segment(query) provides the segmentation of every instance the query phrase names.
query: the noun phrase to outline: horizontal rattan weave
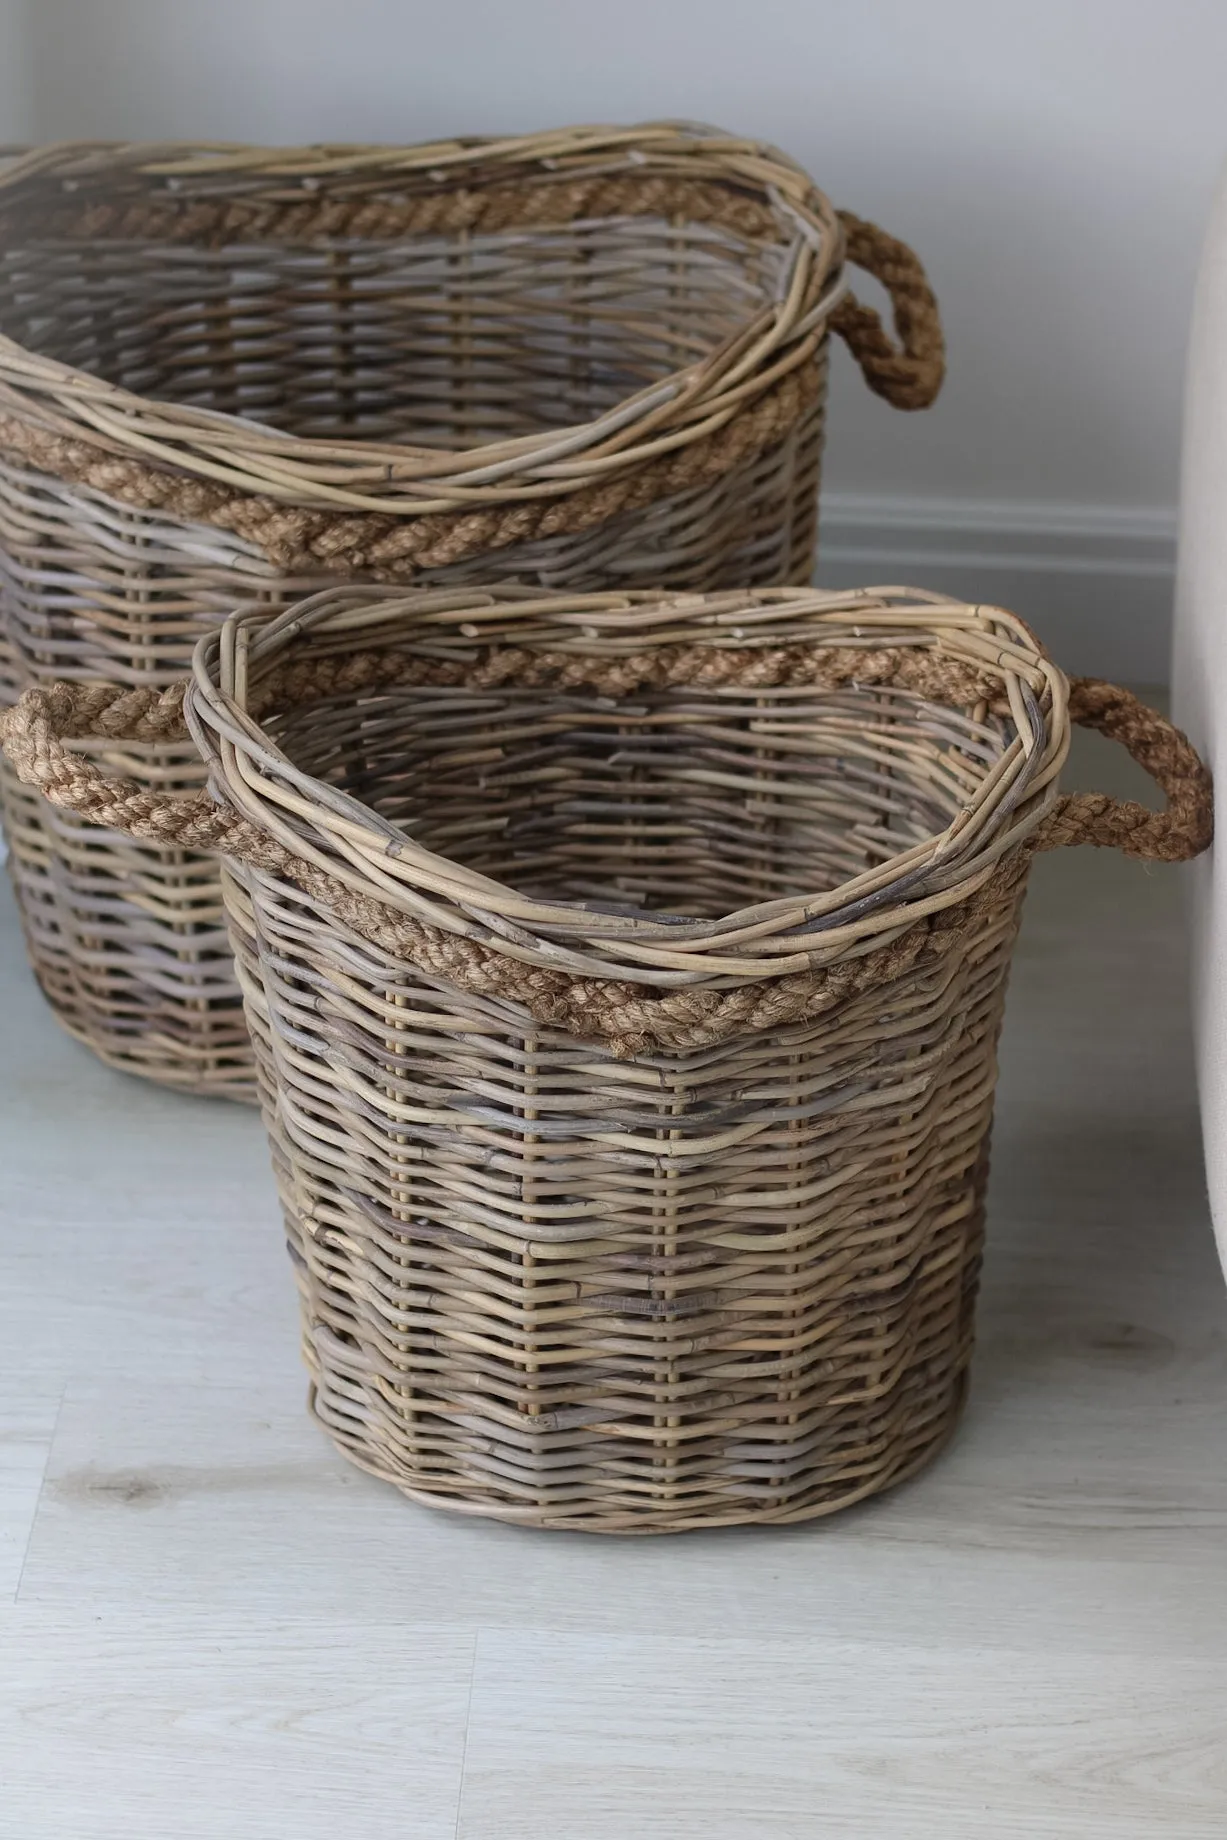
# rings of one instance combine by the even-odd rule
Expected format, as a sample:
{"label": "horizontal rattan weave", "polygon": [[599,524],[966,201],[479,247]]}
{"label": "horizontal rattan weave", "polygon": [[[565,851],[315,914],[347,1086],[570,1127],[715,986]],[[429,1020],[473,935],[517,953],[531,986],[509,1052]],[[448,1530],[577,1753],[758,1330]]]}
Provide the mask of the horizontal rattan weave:
{"label": "horizontal rattan weave", "polygon": [[[690,588],[808,580],[812,570],[829,328],[847,337],[874,387],[904,408],[930,401],[942,378],[941,330],[919,266],[902,245],[832,208],[801,171],[770,147],[669,124],[395,148],[268,149],[70,145],[30,153],[0,173],[0,598],[13,690],[54,679],[162,686],[183,672],[196,639],[236,605],[282,606],[324,579],[367,577],[461,584],[504,578],[568,588],[650,583]],[[216,868],[52,816],[4,774],[0,790],[32,962],[61,1019],[110,1062],[192,1090],[245,1095],[253,1078],[230,955],[219,940]],[[871,266],[891,290],[903,350],[845,293],[844,256]],[[155,744],[118,764],[157,787],[199,785],[191,753]]]}
{"label": "horizontal rattan weave", "polygon": [[[241,613],[198,647],[191,691],[30,690],[0,724],[13,769],[55,802],[141,838],[224,851],[226,897],[303,1313],[314,1409],[343,1451],[419,1500],[542,1526],[639,1533],[822,1515],[911,1474],[951,1433],[964,1392],[980,1251],[997,1033],[1027,867],[1034,847],[1094,841],[1169,860],[1196,853],[1210,839],[1209,781],[1184,738],[1122,691],[1064,680],[1011,615],[913,595],[771,590],[706,597],[419,593],[369,589],[326,592],[278,616]],[[1128,744],[1169,795],[1166,812],[1056,790],[1072,713]],[[102,773],[68,744],[83,736],[113,751],[180,734],[185,713],[217,795],[174,799]]]}

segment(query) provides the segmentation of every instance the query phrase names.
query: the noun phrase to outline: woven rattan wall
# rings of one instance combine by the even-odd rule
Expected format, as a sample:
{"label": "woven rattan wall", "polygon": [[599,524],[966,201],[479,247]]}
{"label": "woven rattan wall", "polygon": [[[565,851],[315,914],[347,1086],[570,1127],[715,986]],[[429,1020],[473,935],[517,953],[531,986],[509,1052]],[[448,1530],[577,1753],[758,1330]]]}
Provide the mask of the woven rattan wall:
{"label": "woven rattan wall", "polygon": [[[688,587],[807,580],[813,563],[828,327],[840,325],[877,388],[908,408],[931,399],[941,376],[941,338],[923,276],[905,249],[851,218],[844,225],[802,172],[770,149],[709,132],[668,126],[398,148],[53,147],[14,161],[0,178],[0,586],[10,689],[59,677],[126,685],[171,683],[185,668],[196,638],[238,603],[279,606],[321,579],[359,576],[461,584],[497,576],[556,586],[651,582]],[[0,790],[32,962],[60,1018],[106,1060],[192,1090],[250,1096],[252,1072],[212,866],[98,832],[46,807],[5,773]],[[842,291],[847,242],[893,288],[903,352]],[[116,763],[159,789],[200,783],[192,752],[153,743]]]}
{"label": "woven rattan wall", "polygon": [[[28,691],[0,723],[13,770],[60,806],[162,845],[218,849],[303,1314],[315,1409],[343,1450],[419,1499],[541,1525],[647,1532],[820,1515],[907,1476],[938,1449],[956,1421],[969,1357],[1003,989],[1029,862],[1035,848],[1088,841],[1172,861],[1204,849],[1211,832],[1208,777],[1184,738],[1124,691],[1063,678],[1011,615],[914,596],[771,590],[706,597],[417,594],[329,591],[277,616],[238,614],[198,648],[191,694],[62,685]],[[1072,715],[1123,740],[1169,795],[1166,811],[1057,790]],[[182,736],[185,709],[214,791],[178,799],[109,775],[71,749],[83,737],[114,748]]]}
{"label": "woven rattan wall", "polygon": [[[899,930],[881,897],[898,886],[898,857],[919,856],[970,805],[977,810],[942,881],[975,885],[1009,834],[1009,797],[1038,806],[1064,749],[1060,722],[1024,762],[1003,681],[984,669],[975,642],[1019,635],[931,607],[842,606],[802,597],[661,612],[656,607],[475,607],[434,620],[411,688],[355,689],[353,652],[366,640],[406,643],[404,620],[328,635],[326,617],[296,650],[300,670],[345,643],[334,695],[259,688],[283,648],[221,662],[220,680],[294,768],[343,795],[332,821],[342,825],[351,800],[413,840],[408,887],[449,915],[480,902],[535,959],[544,943],[611,980],[631,965],[695,1007],[669,1045],[634,1032],[603,1045],[563,1027],[525,1026],[524,1010],[339,928],[333,911],[259,868],[239,869],[230,897],[303,1317],[315,1412],[350,1456],[422,1498],[544,1524],[627,1532],[806,1518],[872,1493],[925,1464],[957,1422],[971,1347],[997,1040],[1026,864],[1016,852],[970,914],[895,977],[877,975],[840,1005],[754,1027],[705,1020],[711,982],[792,961],[824,919],[854,952]],[[219,779],[253,764],[216,696],[202,715]],[[912,670],[937,630],[950,662],[927,682]],[[277,814],[271,761],[250,809]],[[838,929],[876,882],[877,912]],[[771,978],[747,989],[769,1006],[782,995]]]}

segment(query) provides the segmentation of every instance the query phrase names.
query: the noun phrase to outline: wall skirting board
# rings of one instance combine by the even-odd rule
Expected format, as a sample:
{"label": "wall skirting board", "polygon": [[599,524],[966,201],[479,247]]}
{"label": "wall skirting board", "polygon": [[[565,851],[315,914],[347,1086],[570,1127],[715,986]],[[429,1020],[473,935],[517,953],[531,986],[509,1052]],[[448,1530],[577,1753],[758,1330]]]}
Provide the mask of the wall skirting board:
{"label": "wall skirting board", "polygon": [[911,584],[1009,607],[1027,619],[1066,671],[1110,677],[1137,684],[1164,684],[1168,679],[1177,518],[1173,510],[829,493],[823,499],[818,579],[825,585]]}

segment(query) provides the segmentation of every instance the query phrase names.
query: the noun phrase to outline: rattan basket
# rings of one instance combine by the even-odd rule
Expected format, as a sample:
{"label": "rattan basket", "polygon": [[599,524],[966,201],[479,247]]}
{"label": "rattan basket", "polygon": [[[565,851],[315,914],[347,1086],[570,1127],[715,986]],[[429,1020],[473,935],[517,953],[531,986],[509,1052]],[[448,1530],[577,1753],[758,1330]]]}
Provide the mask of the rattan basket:
{"label": "rattan basket", "polygon": [[[1169,860],[1195,854],[1210,838],[1209,780],[1184,738],[1122,690],[1064,679],[1010,614],[912,596],[773,590],[706,597],[462,595],[333,590],[275,618],[248,611],[200,645],[186,712],[218,795],[173,799],[109,779],[65,740],[100,734],[132,744],[176,732],[183,692],[33,689],[0,722],[14,768],[55,800],[144,837],[227,853],[227,899],[302,1309],[314,1410],[345,1453],[418,1500],[544,1526],[642,1533],[821,1516],[912,1474],[942,1446],[958,1416],[971,1346],[999,1022],[1027,868],[1035,848],[1090,841]],[[1057,791],[1071,714],[1123,739],[1169,793],[1166,812]]]}
{"label": "rattan basket", "polygon": [[[923,407],[942,381],[942,341],[934,303],[914,256],[871,226],[836,212],[799,169],[769,147],[666,124],[409,148],[268,149],[64,146],[25,156],[0,176],[0,601],[14,687],[59,678],[122,685],[168,685],[186,669],[196,639],[240,603],[276,608],[331,576],[457,584],[509,578],[559,588],[654,584],[695,588],[808,580],[813,566],[828,330],[846,336],[874,388],[902,408]],[[49,808],[5,773],[0,791],[32,963],[61,1020],[109,1062],[193,1090],[248,1096],[253,1074],[213,864],[109,835]],[[156,791],[201,784],[193,750],[159,741],[129,751],[121,765]],[[846,257],[868,266],[890,290],[901,348],[845,292]]]}

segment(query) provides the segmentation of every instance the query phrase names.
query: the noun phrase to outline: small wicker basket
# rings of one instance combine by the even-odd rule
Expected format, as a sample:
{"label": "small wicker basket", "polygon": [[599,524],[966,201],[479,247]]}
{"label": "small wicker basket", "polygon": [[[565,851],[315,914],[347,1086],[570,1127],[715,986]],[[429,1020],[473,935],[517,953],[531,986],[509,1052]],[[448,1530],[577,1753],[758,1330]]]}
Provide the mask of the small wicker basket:
{"label": "small wicker basket", "polygon": [[[17,159],[0,177],[0,591],[10,693],[52,679],[164,687],[186,670],[195,641],[238,604],[277,608],[330,577],[459,584],[507,578],[556,587],[744,585],[808,580],[813,566],[828,331],[848,339],[874,389],[905,409],[932,401],[944,367],[936,307],[914,256],[870,225],[837,213],[798,168],[768,147],[702,130],[665,125],[390,148],[270,149],[60,146]],[[35,971],[62,1021],[109,1062],[191,1090],[251,1096],[253,1074],[214,864],[99,831],[49,807],[5,773],[0,785],[13,869]],[[120,765],[155,791],[198,787],[201,767],[191,747],[158,740],[128,750]],[[891,293],[901,348],[846,293],[845,258],[871,268]]]}
{"label": "small wicker basket", "polygon": [[[820,1516],[901,1480],[932,1458],[957,1421],[971,1347],[999,1023],[1028,864],[1036,848],[1088,841],[1174,861],[1206,846],[1212,818],[1208,777],[1184,738],[1122,690],[1065,680],[1010,614],[912,596],[781,590],[702,597],[405,594],[369,590],[328,592],[277,617],[243,612],[199,646],[185,713],[216,792],[174,800],[107,777],[65,741],[98,734],[131,744],[181,732],[183,692],[33,689],[0,722],[14,770],[57,802],[145,838],[226,852],[227,899],[302,1309],[314,1409],[345,1453],[418,1500],[542,1526],[645,1533]],[[1072,715],[1123,739],[1168,792],[1166,812],[1057,791]]]}

